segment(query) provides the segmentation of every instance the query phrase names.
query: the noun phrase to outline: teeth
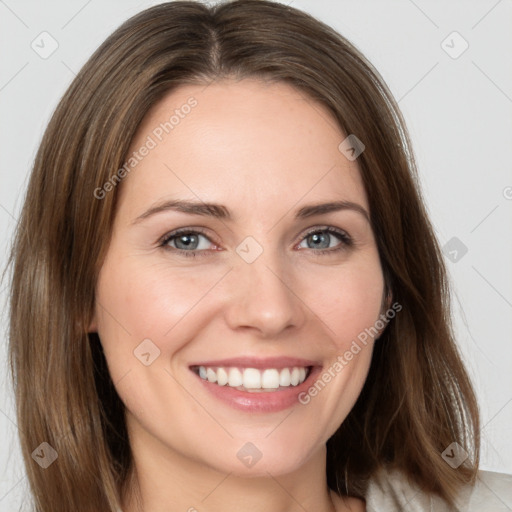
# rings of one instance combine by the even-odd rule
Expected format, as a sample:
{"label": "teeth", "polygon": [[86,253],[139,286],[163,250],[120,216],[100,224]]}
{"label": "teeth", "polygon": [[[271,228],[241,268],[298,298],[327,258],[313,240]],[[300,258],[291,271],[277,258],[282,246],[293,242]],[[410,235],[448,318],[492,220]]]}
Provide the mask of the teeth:
{"label": "teeth", "polygon": [[[230,368],[229,373],[229,377],[228,386],[233,387],[238,387],[243,385],[243,377],[241,371],[237,368]],[[199,367],[202,368],[204,367]]]}
{"label": "teeth", "polygon": [[279,372],[275,369],[268,369],[263,372],[261,380],[261,384],[262,388],[269,389],[277,389],[279,386]]}
{"label": "teeth", "polygon": [[209,368],[206,371],[206,377],[209,382],[217,382],[217,375],[215,371],[213,369]]}
{"label": "teeth", "polygon": [[246,368],[243,373],[243,387],[250,389],[261,389],[261,373],[259,370],[252,368]]}
{"label": "teeth", "polygon": [[296,386],[302,383],[306,379],[308,372],[307,367],[300,367],[284,368],[280,370],[271,368],[263,370],[252,368],[248,368],[242,369],[234,367],[216,367],[214,368],[199,366],[198,373],[201,378],[217,385],[243,389],[241,390],[274,390],[280,387],[285,387]]}
{"label": "teeth", "polygon": [[287,387],[285,386],[290,386],[291,382],[290,375],[290,371],[287,367],[280,372],[280,377],[279,375],[280,381],[280,386]]}
{"label": "teeth", "polygon": [[225,369],[221,368],[220,367],[217,371],[217,384],[221,386],[227,385],[228,381],[228,375]]}

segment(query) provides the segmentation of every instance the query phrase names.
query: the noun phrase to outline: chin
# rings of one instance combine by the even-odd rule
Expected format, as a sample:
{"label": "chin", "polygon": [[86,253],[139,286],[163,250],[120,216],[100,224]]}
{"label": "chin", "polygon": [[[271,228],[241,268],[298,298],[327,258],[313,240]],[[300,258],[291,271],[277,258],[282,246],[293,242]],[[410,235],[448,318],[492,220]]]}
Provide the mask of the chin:
{"label": "chin", "polygon": [[278,445],[267,440],[256,441],[234,441],[235,448],[219,454],[212,460],[203,462],[219,472],[229,473],[234,476],[255,478],[262,477],[268,478],[269,474],[275,476],[290,474],[298,470],[307,462],[314,452],[313,446],[308,451],[303,443],[299,445],[283,445],[282,441]]}

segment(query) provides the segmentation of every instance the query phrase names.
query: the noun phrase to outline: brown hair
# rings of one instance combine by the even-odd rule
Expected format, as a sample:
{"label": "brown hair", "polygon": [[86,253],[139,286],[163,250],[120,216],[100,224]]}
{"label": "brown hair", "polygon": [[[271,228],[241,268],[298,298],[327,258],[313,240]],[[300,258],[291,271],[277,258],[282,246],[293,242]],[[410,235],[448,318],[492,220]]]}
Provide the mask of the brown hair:
{"label": "brown hair", "polygon": [[[74,80],[54,112],[37,154],[8,264],[13,265],[10,301],[10,356],[22,450],[36,509],[40,512],[115,511],[126,488],[132,462],[124,419],[124,407],[110,378],[97,334],[87,334],[95,303],[95,282],[109,243],[120,185],[99,201],[93,194],[122,166],[134,134],[149,108],[181,84],[206,84],[223,77],[254,78],[287,83],[329,108],[346,134],[355,134],[367,147],[357,160],[365,185],[387,289],[403,308],[387,327],[375,348],[369,374],[357,403],[327,445],[327,475],[329,487],[342,494],[364,497],[367,481],[382,466],[401,470],[429,493],[437,494],[452,504],[460,485],[474,482],[479,462],[479,416],[475,395],[454,342],[450,321],[447,281],[443,260],[420,196],[413,153],[401,113],[380,75],[357,49],[330,27],[291,7],[263,0],[238,0],[209,7],[196,2],[180,1],[159,4],[127,20],[98,48]],[[455,471],[440,457],[444,449],[456,440],[471,456]],[[30,455],[45,440],[58,452],[58,460],[43,470]]]}

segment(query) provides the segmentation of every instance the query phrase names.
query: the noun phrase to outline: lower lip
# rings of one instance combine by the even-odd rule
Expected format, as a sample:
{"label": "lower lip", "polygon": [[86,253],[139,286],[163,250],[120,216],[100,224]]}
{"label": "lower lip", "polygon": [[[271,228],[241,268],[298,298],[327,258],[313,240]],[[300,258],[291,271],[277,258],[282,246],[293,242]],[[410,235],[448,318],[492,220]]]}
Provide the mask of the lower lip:
{"label": "lower lip", "polygon": [[236,409],[248,412],[262,412],[266,413],[282,411],[291,407],[299,403],[298,396],[309,388],[314,379],[321,372],[321,367],[313,367],[305,381],[299,385],[295,386],[291,386],[278,391],[262,392],[252,392],[242,391],[226,386],[221,386],[203,379],[193,372],[197,379],[199,379],[207,391],[228,405]]}

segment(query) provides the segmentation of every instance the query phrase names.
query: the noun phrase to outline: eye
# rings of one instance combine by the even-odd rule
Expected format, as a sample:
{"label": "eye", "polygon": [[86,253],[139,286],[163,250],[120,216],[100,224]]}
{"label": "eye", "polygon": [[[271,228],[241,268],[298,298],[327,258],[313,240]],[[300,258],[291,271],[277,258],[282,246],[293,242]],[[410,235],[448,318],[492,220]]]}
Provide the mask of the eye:
{"label": "eye", "polygon": [[[321,228],[316,228],[308,233],[304,238],[299,248],[304,242],[313,244],[305,248],[311,249],[312,248],[317,250],[313,251],[320,254],[331,253],[345,249],[352,245],[352,240],[348,234],[341,230],[331,227],[325,227]],[[336,238],[341,242],[337,244],[332,245]]]}
{"label": "eye", "polygon": [[[204,233],[196,229],[184,228],[168,234],[159,242],[159,246],[166,250],[178,253],[188,257],[194,257],[197,255],[206,256],[210,254],[208,250],[211,243],[215,250],[217,247]],[[312,244],[306,249],[314,249],[314,253],[318,255],[322,254],[333,253],[350,247],[353,243],[349,235],[345,232],[339,229],[331,227],[324,227],[320,228],[316,227],[308,232],[299,246],[299,249],[304,242]],[[337,238],[339,243],[333,245]]]}
{"label": "eye", "polygon": [[[207,236],[200,231],[188,229],[183,229],[181,230],[175,231],[165,236],[160,242],[160,246],[167,250],[176,251],[186,256],[195,256],[199,254],[203,255],[207,254],[208,245],[212,243]],[[204,242],[200,239],[207,240]]]}

